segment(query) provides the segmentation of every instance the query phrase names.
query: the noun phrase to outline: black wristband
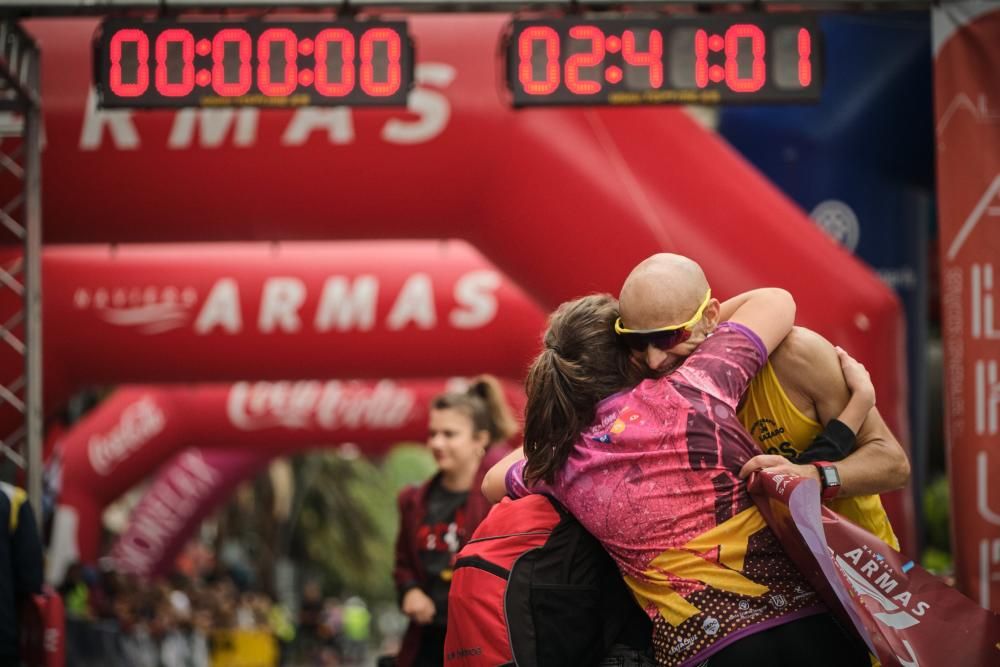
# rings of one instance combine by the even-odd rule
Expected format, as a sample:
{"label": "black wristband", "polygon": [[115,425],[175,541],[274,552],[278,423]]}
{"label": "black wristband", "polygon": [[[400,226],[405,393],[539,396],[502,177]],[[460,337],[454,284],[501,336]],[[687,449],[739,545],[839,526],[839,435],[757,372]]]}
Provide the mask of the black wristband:
{"label": "black wristband", "polygon": [[821,433],[817,436],[806,450],[793,459],[794,463],[801,464],[810,463],[818,461],[839,461],[846,457],[854,448],[856,444],[856,435],[847,425],[836,419],[829,421]]}
{"label": "black wristband", "polygon": [[842,454],[842,457],[846,457],[855,447],[857,441],[855,432],[849,427],[838,419],[832,419],[827,424],[824,432]]}

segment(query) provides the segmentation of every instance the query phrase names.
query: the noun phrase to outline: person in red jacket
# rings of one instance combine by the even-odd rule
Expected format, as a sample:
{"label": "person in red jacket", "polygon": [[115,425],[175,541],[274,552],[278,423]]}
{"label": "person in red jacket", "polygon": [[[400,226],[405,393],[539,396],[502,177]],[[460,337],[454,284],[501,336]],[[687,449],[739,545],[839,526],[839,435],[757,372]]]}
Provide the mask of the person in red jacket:
{"label": "person in red jacket", "polygon": [[519,430],[499,382],[491,376],[481,376],[474,381],[466,392],[450,392],[439,395],[431,402],[428,443],[439,471],[421,487],[409,486],[399,494],[400,528],[397,539],[394,575],[402,611],[411,619],[397,659],[398,667],[440,667],[443,663],[444,644],[447,624],[447,600],[455,557],[492,506],[479,491],[485,471],[505,453],[506,447],[492,447],[509,439]]}

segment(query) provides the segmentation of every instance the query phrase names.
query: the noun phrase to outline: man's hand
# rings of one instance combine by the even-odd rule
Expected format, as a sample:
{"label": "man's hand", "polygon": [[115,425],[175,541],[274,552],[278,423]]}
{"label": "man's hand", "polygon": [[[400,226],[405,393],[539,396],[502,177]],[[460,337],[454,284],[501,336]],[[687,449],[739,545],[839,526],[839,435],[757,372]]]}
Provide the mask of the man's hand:
{"label": "man's hand", "polygon": [[420,588],[411,588],[404,596],[401,607],[404,614],[420,625],[426,625],[432,622],[436,611],[434,603]]}
{"label": "man's hand", "polygon": [[800,465],[791,462],[782,456],[776,455],[764,454],[755,456],[748,461],[742,468],[739,474],[740,479],[746,479],[751,473],[763,470],[775,474],[780,473],[791,474],[820,481],[819,472],[816,467],[810,464]]}

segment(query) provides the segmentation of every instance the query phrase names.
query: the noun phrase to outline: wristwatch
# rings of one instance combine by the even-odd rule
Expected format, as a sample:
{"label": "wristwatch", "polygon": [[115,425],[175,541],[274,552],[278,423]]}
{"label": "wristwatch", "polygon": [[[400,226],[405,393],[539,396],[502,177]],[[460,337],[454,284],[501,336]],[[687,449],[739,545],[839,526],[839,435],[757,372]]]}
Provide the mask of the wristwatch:
{"label": "wristwatch", "polygon": [[835,498],[839,493],[841,486],[841,482],[839,474],[836,467],[829,462],[821,461],[812,463],[818,470],[822,487],[821,499],[828,500]]}

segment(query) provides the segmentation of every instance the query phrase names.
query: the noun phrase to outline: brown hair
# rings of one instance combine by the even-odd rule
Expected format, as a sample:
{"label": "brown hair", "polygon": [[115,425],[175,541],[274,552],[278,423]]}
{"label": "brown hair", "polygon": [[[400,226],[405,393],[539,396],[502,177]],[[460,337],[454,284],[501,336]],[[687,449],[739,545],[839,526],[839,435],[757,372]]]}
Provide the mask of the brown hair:
{"label": "brown hair", "polygon": [[527,460],[524,477],[532,483],[540,479],[551,482],[555,472],[563,466],[582,431],[592,424],[596,417],[596,407],[601,400],[625,388],[633,386],[642,379],[642,372],[630,361],[629,352],[614,332],[613,325],[619,314],[617,299],[608,294],[595,294],[562,304],[550,317],[548,327],[543,339],[544,349],[531,365],[526,382],[527,403],[525,412],[524,451]]}
{"label": "brown hair", "polygon": [[448,392],[440,394],[431,401],[431,408],[436,410],[449,409],[455,410],[467,416],[472,422],[473,432],[486,431],[489,435],[489,445],[509,439],[518,431],[518,425],[508,404],[501,384],[497,378],[491,375],[481,375],[474,379],[465,392]]}

